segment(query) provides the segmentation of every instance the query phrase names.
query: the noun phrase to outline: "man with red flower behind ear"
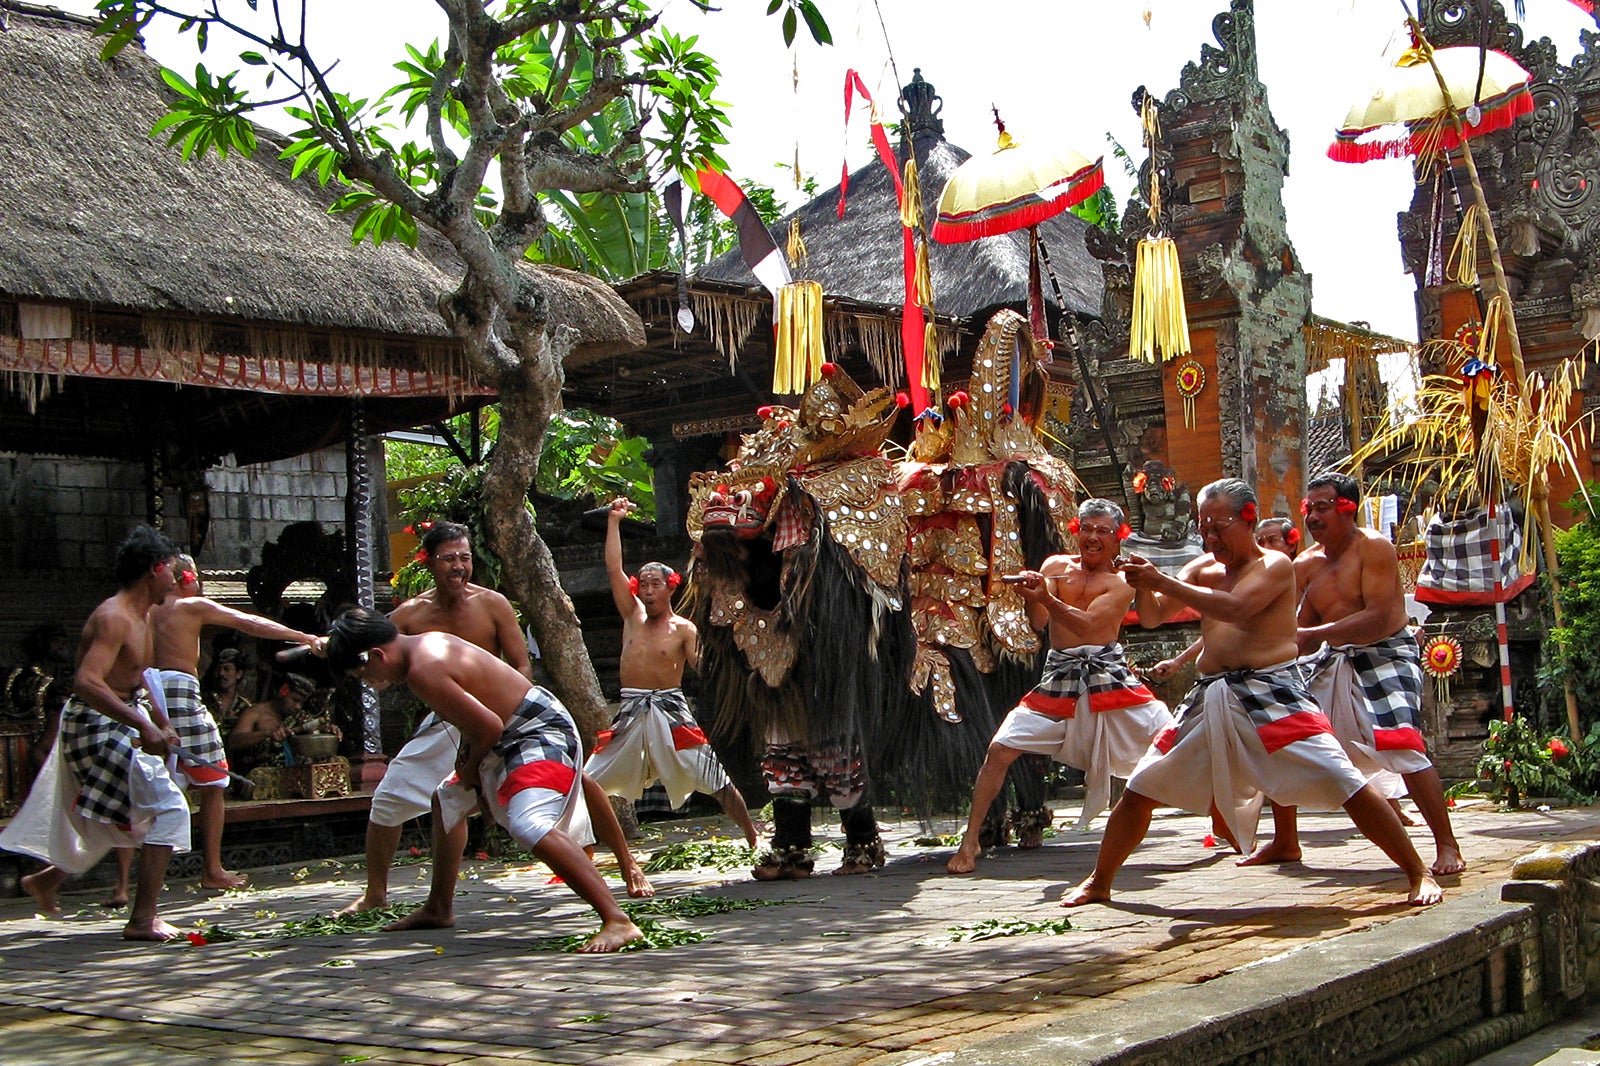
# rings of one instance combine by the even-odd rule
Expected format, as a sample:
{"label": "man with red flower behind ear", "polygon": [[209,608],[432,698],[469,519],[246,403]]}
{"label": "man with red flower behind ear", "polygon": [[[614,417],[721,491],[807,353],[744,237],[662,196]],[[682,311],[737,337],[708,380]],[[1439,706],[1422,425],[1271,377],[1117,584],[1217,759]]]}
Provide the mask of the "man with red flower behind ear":
{"label": "man with red flower behind ear", "polygon": [[[1409,631],[1395,548],[1385,536],[1357,525],[1360,485],[1352,476],[1327,472],[1312,479],[1302,506],[1307,531],[1316,543],[1297,558],[1294,565],[1301,596],[1297,642],[1302,653],[1317,651],[1308,671],[1308,686],[1356,768],[1371,776],[1385,770],[1400,775],[1433,834],[1438,855],[1430,870],[1436,875],[1459,873],[1465,867],[1451,826],[1439,776],[1426,755],[1421,725],[1422,677],[1418,644]],[[1300,854],[1294,809],[1274,807],[1275,838],[1244,862],[1298,861]]]}
{"label": "man with red flower behind ear", "polygon": [[672,598],[682,576],[661,562],[649,562],[640,567],[637,578],[625,575],[619,524],[634,505],[620,496],[610,504],[605,556],[611,591],[625,627],[620,661],[621,708],[610,729],[601,732],[584,770],[609,794],[636,801],[650,784],[660,780],[673,807],[681,805],[694,790],[714,795],[753,849],[758,838],[744,799],[727,774],[691,712],[681,687],[685,667],[698,668],[699,645],[696,625],[672,610]]}
{"label": "man with red flower behind ear", "polygon": [[976,782],[969,821],[959,849],[947,863],[949,873],[969,873],[975,868],[984,817],[1003,785],[1008,768],[1024,752],[1043,754],[1085,771],[1087,789],[1078,827],[1082,828],[1109,804],[1110,776],[1128,777],[1155,737],[1173,722],[1167,707],[1130,671],[1117,636],[1135,594],[1113,565],[1129,532],[1121,508],[1107,499],[1092,498],[1083,502],[1067,529],[1078,538],[1079,555],[1051,555],[1037,571],[1022,571],[1014,577],[1034,628],[1049,627],[1050,649],[1040,683],[1005,718],[990,744]]}

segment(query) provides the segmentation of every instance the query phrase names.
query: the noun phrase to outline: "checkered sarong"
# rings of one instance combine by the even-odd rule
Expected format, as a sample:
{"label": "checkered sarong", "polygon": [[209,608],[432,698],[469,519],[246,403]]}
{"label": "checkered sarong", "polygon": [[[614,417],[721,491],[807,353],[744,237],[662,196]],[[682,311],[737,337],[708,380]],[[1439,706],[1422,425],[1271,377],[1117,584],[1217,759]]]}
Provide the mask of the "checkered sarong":
{"label": "checkered sarong", "polygon": [[1142,705],[1153,701],[1157,698],[1132,672],[1127,664],[1123,647],[1118,641],[1096,648],[1052,649],[1048,654],[1039,684],[1020,700],[1020,705],[1053,717],[1070,718],[1074,716],[1080,699],[1086,695],[1089,711],[1100,712]]}
{"label": "checkered sarong", "polygon": [[1243,669],[1199,677],[1176,711],[1177,724],[1155,740],[1156,745],[1169,747],[1201,712],[1206,692],[1217,682],[1225,684],[1241,712],[1248,717],[1269,754],[1308,736],[1333,733],[1328,719],[1309,695],[1298,666],[1290,664],[1282,668],[1265,670]]}
{"label": "checkered sarong", "polygon": [[197,785],[213,784],[224,785],[228,779],[226,771],[227,763],[224,743],[215,720],[203,702],[198,679],[193,675],[182,671],[160,670],[160,677],[166,712],[180,743],[187,753],[216,767],[206,766],[185,757],[179,757],[179,769],[182,777]]}
{"label": "checkered sarong", "polygon": [[505,724],[500,738],[492,747],[493,753],[499,756],[506,772],[505,779],[498,787],[497,798],[503,806],[517,793],[528,788],[545,788],[564,793],[569,790],[578,772],[581,746],[575,725],[568,711],[549,691],[534,685],[518,708]]}
{"label": "checkered sarong", "polygon": [[1371,719],[1374,745],[1379,750],[1408,749],[1420,752],[1425,751],[1420,715],[1423,683],[1418,643],[1409,632],[1403,630],[1388,638],[1368,645],[1324,646],[1308,664],[1308,687],[1316,688],[1321,678],[1332,673],[1342,659],[1348,662],[1354,674],[1354,694],[1359,694],[1358,707]]}
{"label": "checkered sarong", "polygon": [[[80,785],[75,807],[83,818],[127,829],[133,823],[134,807],[130,785],[137,733],[133,728],[103,715],[75,695],[65,702],[60,719],[60,742],[68,764]],[[148,698],[142,689],[136,695],[135,708],[149,716]]]}
{"label": "checkered sarong", "polygon": [[[1508,599],[1532,581],[1534,575],[1522,573],[1519,561],[1522,542],[1521,531],[1509,508],[1498,506],[1492,523],[1487,509],[1476,510],[1459,519],[1446,521],[1436,515],[1425,531],[1426,559],[1417,579],[1417,598],[1423,602],[1494,603],[1497,566],[1502,599]],[[1499,560],[1493,557],[1492,542],[1499,541]]]}
{"label": "checkered sarong", "polygon": [[693,791],[715,794],[728,784],[728,776],[694,718],[681,688],[643,689],[622,688],[620,709],[610,728],[600,733],[584,770],[609,794],[637,800],[651,783],[658,781],[666,788],[672,808],[681,805]]}

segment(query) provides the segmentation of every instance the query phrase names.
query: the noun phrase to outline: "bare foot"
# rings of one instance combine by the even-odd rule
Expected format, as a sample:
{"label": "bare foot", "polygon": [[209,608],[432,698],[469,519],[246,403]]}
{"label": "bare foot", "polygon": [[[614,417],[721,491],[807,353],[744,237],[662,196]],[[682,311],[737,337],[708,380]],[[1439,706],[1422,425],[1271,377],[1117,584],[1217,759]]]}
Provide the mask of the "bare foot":
{"label": "bare foot", "polygon": [[[61,912],[57,900],[55,884],[46,884],[40,877],[45,871],[20,878],[20,887],[32,897],[38,906],[39,913],[52,917],[59,916]],[[128,899],[124,894],[120,906],[126,905]]]}
{"label": "bare foot", "polygon": [[129,941],[166,942],[183,936],[182,931],[158,917],[154,917],[148,920],[139,920],[131,921],[124,927],[122,938]]}
{"label": "bare foot", "polygon": [[1402,825],[1408,827],[1415,826],[1419,823],[1408,814],[1397,799],[1390,799],[1388,802]]}
{"label": "bare foot", "polygon": [[1465,870],[1466,865],[1458,847],[1453,845],[1438,846],[1436,858],[1430,869],[1433,875],[1440,876],[1458,874]]}
{"label": "bare foot", "polygon": [[425,929],[436,929],[453,928],[455,920],[452,912],[442,915],[431,912],[425,903],[405,917],[383,927],[382,931],[391,932]]}
{"label": "bare foot", "polygon": [[630,855],[627,863],[623,864],[619,863],[629,896],[636,898],[652,898],[655,894],[655,890],[640,866]]}
{"label": "bare foot", "polygon": [[374,901],[369,901],[368,895],[364,892],[357,900],[336,912],[338,915],[357,914],[387,906],[386,897],[379,898]]}
{"label": "bare foot", "polygon": [[1424,874],[1417,878],[1412,880],[1410,892],[1408,896],[1408,903],[1417,906],[1428,906],[1436,904],[1442,901],[1442,890],[1430,875]]}
{"label": "bare foot", "polygon": [[976,850],[969,850],[963,846],[947,862],[946,868],[948,873],[957,874],[965,874],[973,872],[976,867]]}
{"label": "bare foot", "polygon": [[606,953],[615,952],[625,945],[643,938],[643,933],[629,918],[623,918],[603,922],[601,930],[583,946],[577,950],[581,953]]}
{"label": "bare foot", "polygon": [[1072,908],[1096,902],[1107,902],[1112,898],[1109,890],[1098,888],[1091,877],[1083,882],[1061,900],[1061,906],[1065,908]]}
{"label": "bare foot", "polygon": [[218,870],[204,874],[201,879],[201,886],[205,888],[223,890],[243,889],[249,885],[249,879],[246,875],[236,874],[220,868]]}
{"label": "bare foot", "polygon": [[129,902],[129,897],[126,890],[114,890],[113,893],[101,902],[101,906],[108,909],[121,909],[127,906]]}
{"label": "bare foot", "polygon": [[1275,837],[1272,841],[1260,846],[1248,856],[1236,861],[1237,866],[1249,866],[1296,862],[1301,861],[1302,853],[1298,845],[1283,845]]}

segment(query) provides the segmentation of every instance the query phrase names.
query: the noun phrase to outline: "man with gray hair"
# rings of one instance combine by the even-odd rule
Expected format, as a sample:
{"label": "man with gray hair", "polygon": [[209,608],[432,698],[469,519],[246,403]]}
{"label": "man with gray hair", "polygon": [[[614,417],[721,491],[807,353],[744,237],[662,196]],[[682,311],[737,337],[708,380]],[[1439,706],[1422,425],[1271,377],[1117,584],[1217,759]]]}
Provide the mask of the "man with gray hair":
{"label": "man with gray hair", "polygon": [[1188,605],[1201,613],[1203,646],[1196,685],[1179,709],[1178,724],[1163,732],[1134,771],[1110,818],[1093,874],[1062,900],[1067,907],[1109,900],[1114,876],[1147,832],[1154,808],[1166,805],[1219,816],[1236,848],[1252,850],[1262,793],[1275,802],[1321,810],[1343,807],[1361,831],[1403,869],[1409,881],[1408,901],[1419,906],[1439,903],[1442,894],[1387,802],[1352,764],[1305,688],[1298,666],[1296,581],[1292,561],[1280,552],[1264,552],[1254,539],[1257,511],[1254,489],[1234,478],[1208,484],[1199,494],[1198,527],[1206,553],[1187,564],[1175,579],[1162,573],[1147,560],[1132,555],[1119,569],[1134,590],[1140,624],[1153,629]]}
{"label": "man with gray hair", "polygon": [[982,822],[1003,784],[1009,766],[1024,752],[1047,755],[1086,772],[1086,796],[1077,827],[1083,828],[1109,804],[1111,776],[1128,777],[1156,735],[1173,723],[1168,710],[1130,670],[1117,636],[1135,593],[1114,567],[1123,537],[1130,535],[1120,507],[1108,500],[1093,497],[1080,505],[1077,518],[1068,527],[1078,538],[1079,555],[1051,555],[1037,571],[1025,571],[1001,579],[1015,582],[1026,604],[1031,625],[1049,629],[1050,649],[1040,683],[1008,714],[990,744],[976,782],[968,824],[959,849],[946,865],[950,873],[968,873],[975,869]]}

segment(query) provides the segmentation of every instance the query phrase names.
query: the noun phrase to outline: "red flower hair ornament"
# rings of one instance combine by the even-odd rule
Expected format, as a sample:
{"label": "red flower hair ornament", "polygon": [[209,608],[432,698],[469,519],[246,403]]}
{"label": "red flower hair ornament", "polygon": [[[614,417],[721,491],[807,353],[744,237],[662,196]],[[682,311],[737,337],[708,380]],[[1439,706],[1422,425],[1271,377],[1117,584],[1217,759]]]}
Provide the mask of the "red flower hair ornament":
{"label": "red flower hair ornament", "polygon": [[1075,536],[1079,534],[1080,524],[1078,517],[1073,517],[1068,522],[1066,527],[1069,534]]}
{"label": "red flower hair ornament", "polygon": [[[1335,511],[1342,515],[1350,515],[1356,513],[1359,507],[1358,502],[1340,496],[1335,503]],[[1303,498],[1300,505],[1300,514],[1305,515],[1309,514],[1310,505],[1308,498]]]}
{"label": "red flower hair ornament", "polygon": [[1130,537],[1132,533],[1131,527],[1128,523],[1124,522],[1119,527],[1117,531],[1117,537],[1119,541],[1124,541]]}
{"label": "red flower hair ornament", "polygon": [[1249,502],[1244,505],[1238,513],[1240,518],[1248,523],[1252,523],[1256,521],[1258,516],[1257,505],[1253,502]]}
{"label": "red flower hair ornament", "polygon": [[1291,527],[1286,533],[1284,537],[1286,543],[1290,546],[1297,546],[1301,543],[1302,537],[1299,529]]}

